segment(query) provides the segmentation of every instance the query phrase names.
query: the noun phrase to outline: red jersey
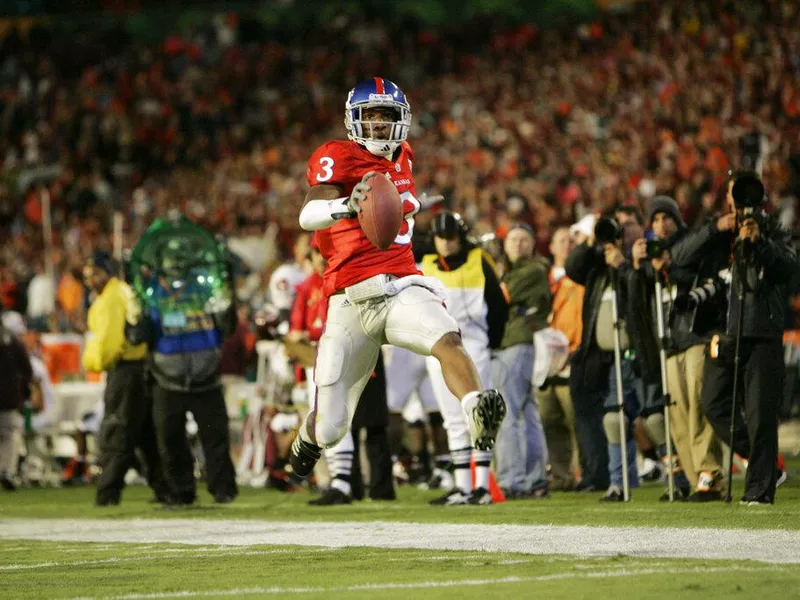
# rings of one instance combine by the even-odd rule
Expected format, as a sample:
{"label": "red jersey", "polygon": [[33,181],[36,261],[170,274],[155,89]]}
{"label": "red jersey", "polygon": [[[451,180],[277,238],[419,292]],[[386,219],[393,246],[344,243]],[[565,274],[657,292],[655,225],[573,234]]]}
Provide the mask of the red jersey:
{"label": "red jersey", "polygon": [[357,218],[339,220],[328,228],[315,232],[315,240],[327,262],[324,280],[324,291],[328,295],[378,274],[386,274],[401,277],[418,273],[411,247],[411,239],[413,231],[413,217],[420,209],[412,173],[413,152],[407,142],[402,143],[396,161],[374,155],[354,142],[339,140],[326,143],[317,149],[309,160],[307,174],[307,185],[333,184],[342,187],[344,196],[349,196],[353,188],[367,172],[374,171],[386,174],[396,187],[403,202],[405,220],[394,243],[386,250],[381,250],[373,245],[366,237]]}
{"label": "red jersey", "polygon": [[290,319],[290,329],[294,331],[308,331],[310,341],[318,341],[322,334],[327,314],[328,300],[323,291],[323,278],[316,273],[314,273],[296,287],[296,293],[293,304]]}

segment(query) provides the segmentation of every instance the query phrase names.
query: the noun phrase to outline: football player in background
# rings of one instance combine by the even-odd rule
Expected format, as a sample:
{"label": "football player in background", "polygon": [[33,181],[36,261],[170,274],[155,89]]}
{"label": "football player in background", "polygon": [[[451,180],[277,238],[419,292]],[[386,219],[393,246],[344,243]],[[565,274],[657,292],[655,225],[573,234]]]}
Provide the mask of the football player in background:
{"label": "football player in background", "polygon": [[[427,198],[418,199],[412,173],[413,152],[406,140],[411,123],[411,108],[403,92],[392,82],[378,77],[358,83],[351,91],[346,102],[345,121],[349,141],[329,141],[314,152],[308,163],[307,182],[310,187],[298,221],[303,229],[316,232],[315,238],[328,264],[323,289],[329,300],[328,321],[318,349],[316,368],[317,403],[304,422],[292,447],[291,464],[298,477],[309,476],[323,449],[335,445],[347,433],[360,396],[377,361],[381,345],[388,343],[434,357],[441,363],[444,379],[451,392],[461,400],[475,448],[490,451],[505,413],[505,402],[496,390],[482,390],[480,376],[461,342],[458,325],[445,309],[440,281],[419,275],[411,248],[414,215],[426,204]],[[386,250],[380,250],[367,239],[358,221],[359,204],[371,189],[370,180],[380,171],[396,186],[403,203],[404,221],[393,244]]]}
{"label": "football player in background", "polygon": [[[490,387],[492,379],[491,349],[499,347],[509,315],[509,308],[497,277],[492,259],[467,239],[468,227],[457,213],[445,211],[436,216],[432,229],[436,253],[425,256],[422,262],[422,272],[427,276],[435,277],[443,283],[447,291],[447,307],[459,327],[464,346],[477,367],[483,386]],[[489,488],[491,452],[481,449],[472,449],[466,422],[458,399],[447,390],[440,365],[433,357],[428,357],[427,366],[431,381],[444,421],[454,469],[455,488],[430,503],[436,505],[492,504]],[[470,458],[475,461],[475,480],[473,485],[470,469]]]}
{"label": "football player in background", "polygon": [[[297,288],[310,274],[305,266],[305,262],[309,251],[310,243],[310,234],[300,233],[296,238],[292,247],[292,260],[283,263],[274,270],[269,281],[269,299],[273,306],[279,311],[282,323],[288,323]],[[286,325],[279,325],[279,333],[283,334],[289,329]],[[287,329],[281,330],[282,327]]]}

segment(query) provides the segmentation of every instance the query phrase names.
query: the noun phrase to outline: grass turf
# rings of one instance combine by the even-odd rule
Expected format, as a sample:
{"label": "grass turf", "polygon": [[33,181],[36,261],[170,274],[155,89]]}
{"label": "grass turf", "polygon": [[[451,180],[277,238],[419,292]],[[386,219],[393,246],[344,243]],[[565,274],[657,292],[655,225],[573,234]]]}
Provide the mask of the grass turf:
{"label": "grass turf", "polygon": [[[627,556],[587,558],[486,552],[365,548],[359,547],[338,549],[276,546],[222,547],[157,543],[144,544],[53,542],[5,540],[0,546],[0,598],[149,597],[201,596],[208,597],[299,595],[305,598],[406,598],[410,595],[437,598],[533,597],[561,598],[650,597],[752,598],[799,589],[800,569],[797,565],[775,565],[745,561],[646,559]],[[599,494],[554,494],[551,499],[509,502],[486,507],[429,507],[427,501],[439,494],[401,487],[397,502],[361,502],[350,506],[308,507],[306,493],[287,494],[244,487],[234,504],[218,506],[201,490],[199,507],[175,510],[148,503],[150,492],[144,487],[127,488],[120,507],[93,508],[93,488],[29,489],[0,494],[0,518],[120,519],[139,518],[177,518],[327,521],[408,521],[435,523],[529,524],[800,529],[800,480],[792,479],[780,489],[775,507],[760,509],[722,504],[666,504],[656,501],[663,488],[652,484],[634,491],[632,504],[598,504]],[[735,488],[740,495],[744,482],[735,480]],[[793,460],[789,470],[796,470],[800,461]]]}
{"label": "grass turf", "polygon": [[800,570],[795,566],[725,561],[644,559],[629,557],[578,558],[447,551],[394,550],[363,548],[332,549],[262,546],[249,547],[185,546],[170,544],[96,544],[51,542],[7,542],[0,550],[0,598],[194,597],[275,596],[299,595],[305,598],[405,598],[412,597],[443,598],[529,597],[587,599],[627,597],[670,598],[750,598],[783,594],[800,586]]}
{"label": "grass turf", "polygon": [[[765,509],[738,506],[738,500],[743,491],[743,480],[734,480],[734,503],[728,506],[720,502],[702,504],[657,502],[664,488],[654,484],[633,490],[631,504],[609,504],[597,502],[603,493],[554,493],[550,499],[508,502],[486,507],[430,507],[427,502],[441,493],[404,487],[399,489],[399,499],[394,502],[359,502],[347,506],[313,507],[306,505],[310,495],[304,492],[287,494],[269,490],[242,488],[239,498],[230,505],[215,505],[201,486],[198,491],[198,506],[182,509],[168,509],[146,502],[152,496],[145,487],[126,488],[121,506],[98,508],[93,507],[94,488],[90,487],[50,489],[21,489],[14,493],[0,493],[0,518],[204,518],[324,521],[367,521],[376,520],[448,523],[590,525],[625,526],[800,529],[800,478],[791,478],[779,491],[776,505]],[[796,471],[800,461],[796,459],[790,462],[790,471]]]}

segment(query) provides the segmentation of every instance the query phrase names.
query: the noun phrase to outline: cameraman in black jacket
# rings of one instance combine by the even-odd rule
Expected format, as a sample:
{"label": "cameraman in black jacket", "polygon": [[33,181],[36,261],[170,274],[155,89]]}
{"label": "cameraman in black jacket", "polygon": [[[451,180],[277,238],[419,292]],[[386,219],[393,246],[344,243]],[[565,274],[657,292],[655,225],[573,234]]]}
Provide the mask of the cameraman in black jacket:
{"label": "cameraman in black jacket", "polygon": [[[624,311],[626,287],[623,283],[630,265],[626,260],[621,248],[622,229],[626,222],[637,220],[630,213],[618,211],[614,218],[608,217],[598,222],[594,235],[575,247],[569,254],[565,266],[567,276],[575,282],[585,287],[582,314],[583,327],[581,345],[571,358],[570,389],[574,407],[576,435],[580,453],[581,480],[575,488],[579,491],[593,491],[607,489],[610,482],[608,446],[603,421],[605,411],[605,402],[609,389],[609,373],[613,363],[613,353],[607,349],[601,349],[598,343],[598,319],[605,296],[612,284],[616,284],[620,314]],[[601,338],[611,337],[611,331],[601,331]]]}
{"label": "cameraman in black jacket", "polygon": [[705,365],[703,403],[707,416],[718,436],[726,440],[729,435],[734,382],[733,378],[737,335],[742,335],[739,356],[740,384],[744,399],[744,420],[737,406],[734,422],[733,450],[749,460],[743,505],[773,505],[779,472],[776,466],[778,449],[778,413],[781,402],[785,372],[782,341],[787,303],[786,285],[797,271],[796,257],[788,242],[788,237],[771,217],[763,213],[764,187],[754,173],[741,173],[734,179],[730,195],[736,210],[736,233],[733,249],[729,308],[725,335],[713,338]]}
{"label": "cameraman in black jacket", "polygon": [[[726,266],[726,259],[718,252],[693,253],[692,240],[704,241],[705,233],[689,234],[683,221],[677,203],[669,197],[659,195],[649,204],[652,240],[638,239],[632,250],[633,271],[629,283],[629,322],[634,332],[647,380],[661,388],[659,348],[655,299],[655,278],[657,274],[662,278],[662,303],[665,322],[665,348],[667,355],[667,379],[671,402],[670,413],[671,436],[680,459],[680,467],[675,464],[675,457],[666,457],[663,414],[649,413],[646,417],[647,430],[657,444],[668,468],[673,468],[676,475],[676,487],[684,500],[700,501],[721,500],[721,447],[712,428],[704,418],[701,403],[702,378],[706,344],[721,326],[721,317],[724,313],[724,289],[717,294],[703,289],[705,302],[697,303],[694,299],[700,292],[690,293]],[[691,497],[687,492],[690,484],[696,491]],[[717,228],[715,222],[707,227],[707,232]],[[726,228],[726,220],[719,224]]]}

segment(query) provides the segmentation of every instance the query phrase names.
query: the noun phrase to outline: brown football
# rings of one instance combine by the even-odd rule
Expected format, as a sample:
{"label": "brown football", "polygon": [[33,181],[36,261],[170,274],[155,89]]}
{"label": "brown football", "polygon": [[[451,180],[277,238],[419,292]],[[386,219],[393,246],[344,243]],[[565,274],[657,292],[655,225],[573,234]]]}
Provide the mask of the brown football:
{"label": "brown football", "polygon": [[384,250],[389,248],[396,238],[398,234],[403,221],[403,210],[402,201],[396,187],[384,174],[378,173],[369,180],[371,187],[370,191],[366,193],[366,199],[360,203],[359,219],[361,227],[369,241],[378,248]]}

